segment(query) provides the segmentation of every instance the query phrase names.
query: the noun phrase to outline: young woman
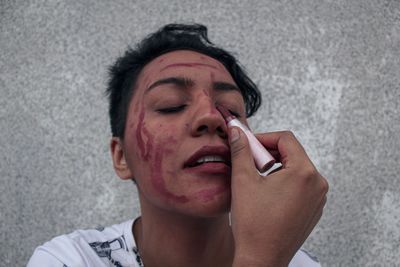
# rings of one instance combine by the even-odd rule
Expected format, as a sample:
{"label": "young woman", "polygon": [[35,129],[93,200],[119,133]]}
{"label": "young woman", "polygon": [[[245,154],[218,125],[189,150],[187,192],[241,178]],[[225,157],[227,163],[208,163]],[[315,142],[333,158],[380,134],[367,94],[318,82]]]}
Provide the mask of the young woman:
{"label": "young woman", "polygon": [[227,126],[216,106],[222,106],[237,117],[242,123],[257,110],[261,103],[260,93],[238,64],[233,56],[212,44],[207,37],[207,28],[201,25],[180,25],[173,24],[164,27],[144,40],[134,49],[130,49],[115,63],[110,72],[111,76],[108,88],[112,134],[111,151],[115,171],[121,179],[134,181],[138,189],[141,209],[141,217],[103,229],[76,231],[68,235],[59,236],[37,248],[28,266],[205,266],[320,266],[315,259],[300,248],[320,218],[325,204],[328,184],[315,168],[297,139],[289,132],[276,132],[257,135],[258,139],[283,166],[267,176],[260,175],[255,166],[247,138],[239,128]]}

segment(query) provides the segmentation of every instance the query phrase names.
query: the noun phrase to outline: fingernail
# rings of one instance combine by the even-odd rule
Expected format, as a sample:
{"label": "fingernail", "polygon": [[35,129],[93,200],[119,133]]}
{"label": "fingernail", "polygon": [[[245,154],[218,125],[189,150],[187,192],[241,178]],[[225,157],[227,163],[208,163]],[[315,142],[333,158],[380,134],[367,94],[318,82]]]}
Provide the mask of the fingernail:
{"label": "fingernail", "polygon": [[231,128],[230,135],[230,142],[232,143],[236,141],[240,138],[240,134],[239,130],[235,127],[233,128]]}

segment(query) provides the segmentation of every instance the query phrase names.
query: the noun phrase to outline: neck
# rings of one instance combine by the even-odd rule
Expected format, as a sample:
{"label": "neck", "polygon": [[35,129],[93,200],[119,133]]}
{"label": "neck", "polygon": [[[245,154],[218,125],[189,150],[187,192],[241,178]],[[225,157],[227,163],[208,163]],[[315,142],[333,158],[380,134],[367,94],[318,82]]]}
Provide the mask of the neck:
{"label": "neck", "polygon": [[228,214],[210,218],[201,218],[174,213],[159,209],[151,205],[146,205],[145,201],[141,201],[142,216],[135,225],[134,234],[145,267],[170,266],[231,266],[233,261],[234,249],[233,235],[230,227]]}

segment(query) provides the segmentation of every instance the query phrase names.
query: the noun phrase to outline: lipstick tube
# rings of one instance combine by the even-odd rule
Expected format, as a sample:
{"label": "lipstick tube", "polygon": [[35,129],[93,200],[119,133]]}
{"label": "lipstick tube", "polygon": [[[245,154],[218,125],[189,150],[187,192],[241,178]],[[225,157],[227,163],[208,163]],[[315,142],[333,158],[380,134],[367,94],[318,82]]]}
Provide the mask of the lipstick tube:
{"label": "lipstick tube", "polygon": [[270,169],[274,164],[276,162],[274,158],[258,140],[247,126],[242,123],[233,115],[225,108],[222,106],[215,107],[220,111],[226,122],[228,127],[233,127],[235,126],[240,128],[245,134],[249,142],[249,144],[253,157],[256,166],[260,173],[263,173]]}

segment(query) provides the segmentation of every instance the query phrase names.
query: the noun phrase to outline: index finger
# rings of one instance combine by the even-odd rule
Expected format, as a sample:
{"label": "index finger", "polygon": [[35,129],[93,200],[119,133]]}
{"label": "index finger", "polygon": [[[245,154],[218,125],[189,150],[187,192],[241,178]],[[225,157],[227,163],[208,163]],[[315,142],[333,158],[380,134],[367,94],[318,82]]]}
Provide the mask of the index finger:
{"label": "index finger", "polygon": [[273,132],[258,134],[256,134],[257,139],[268,149],[277,150],[279,153],[281,161],[284,167],[288,167],[290,164],[294,165],[298,165],[307,163],[311,163],[309,158],[303,147],[291,131],[279,131],[277,132]]}

